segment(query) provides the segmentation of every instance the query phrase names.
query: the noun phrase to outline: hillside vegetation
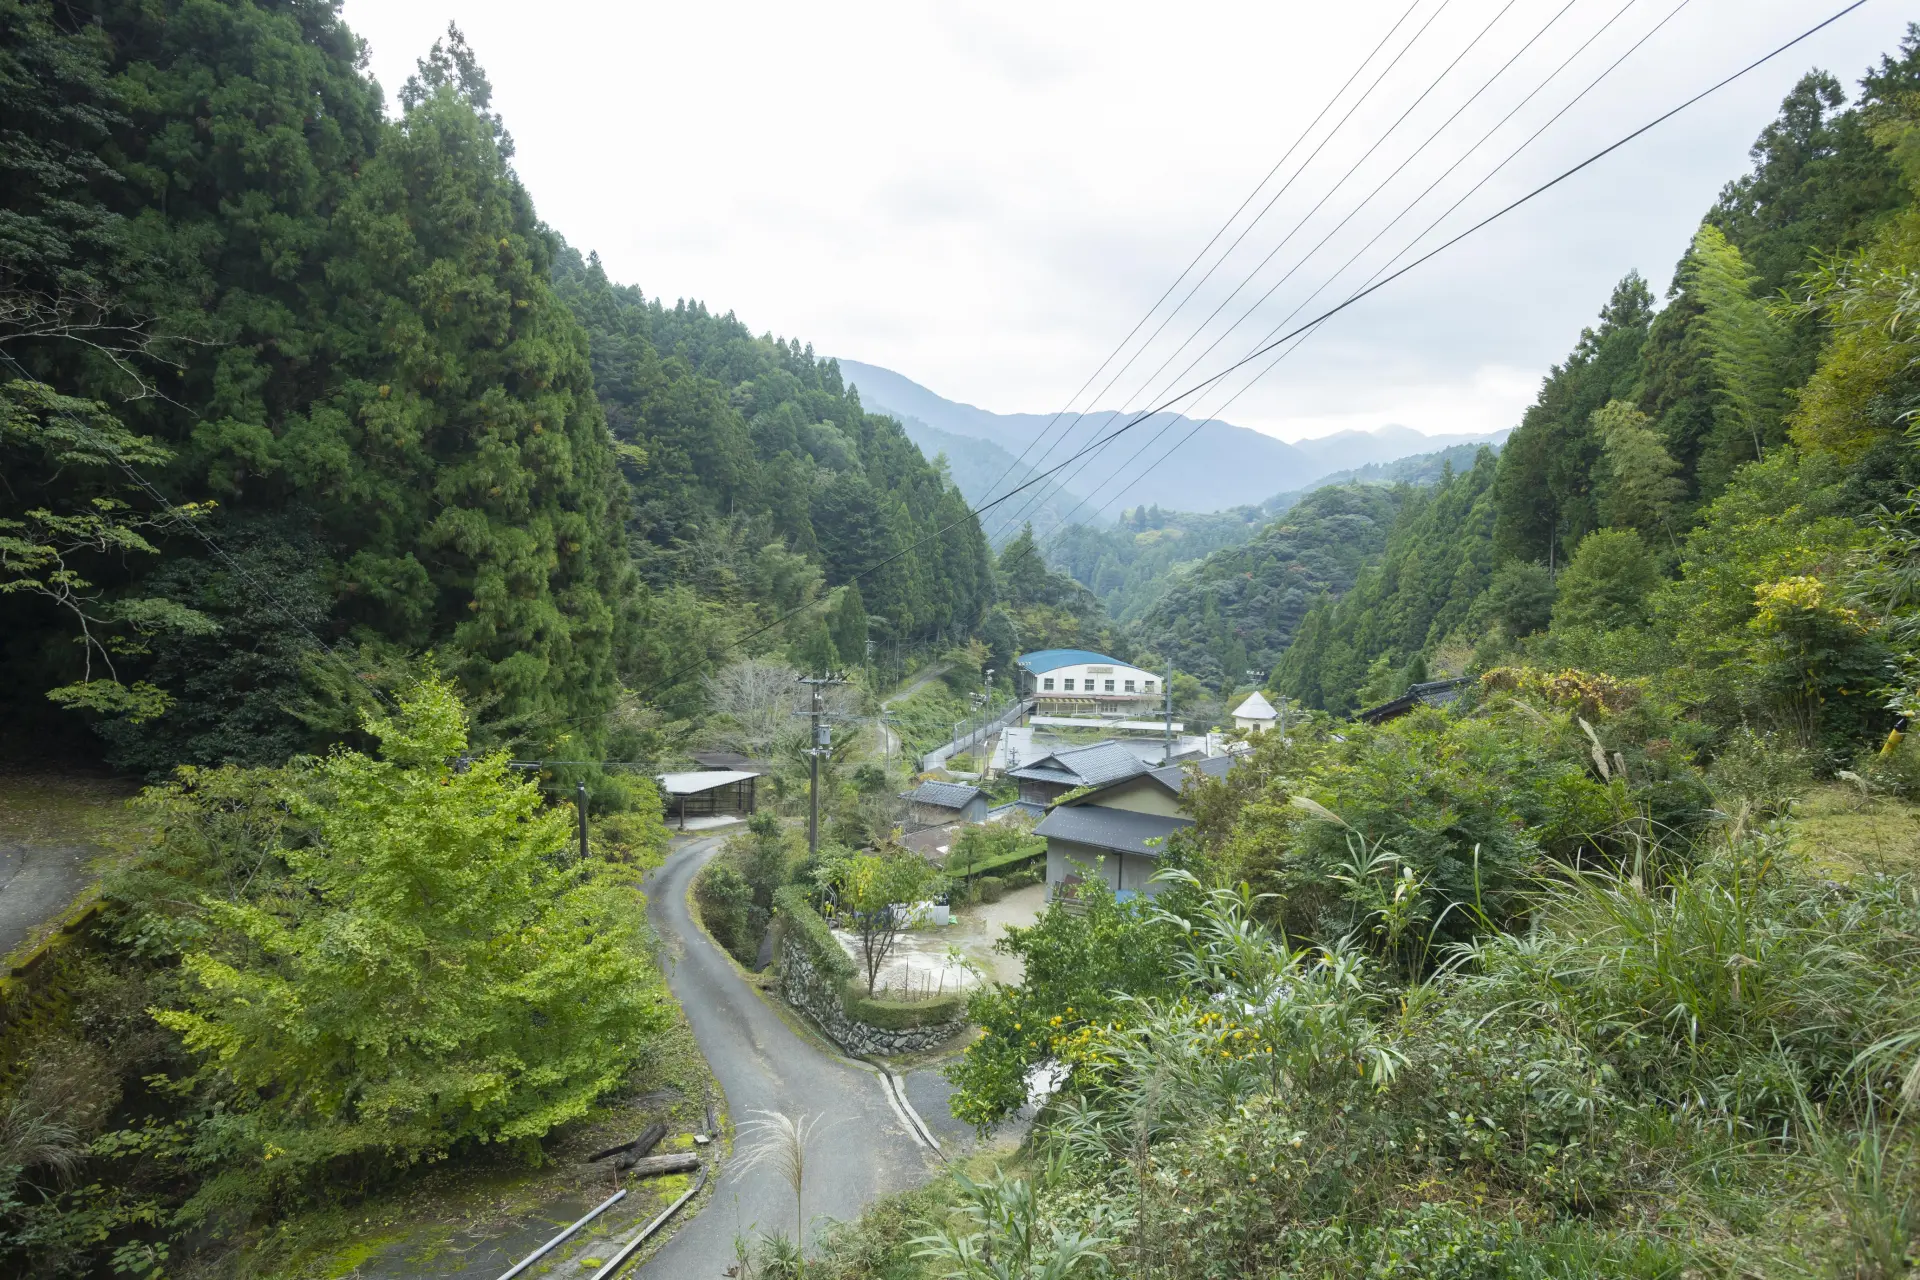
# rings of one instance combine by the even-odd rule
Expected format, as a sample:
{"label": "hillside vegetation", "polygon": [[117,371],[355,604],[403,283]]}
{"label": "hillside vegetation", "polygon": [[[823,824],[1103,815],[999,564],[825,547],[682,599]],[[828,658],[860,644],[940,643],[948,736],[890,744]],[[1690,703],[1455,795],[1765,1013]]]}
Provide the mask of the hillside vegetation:
{"label": "hillside vegetation", "polygon": [[[980,1034],[952,1069],[955,1114],[985,1126],[1018,1112],[1039,1077],[1057,1083],[1020,1152],[978,1162],[824,1242],[817,1270],[841,1277],[1508,1277],[1907,1276],[1920,1258],[1919,866],[1920,749],[1895,733],[1916,706],[1920,353],[1912,283],[1920,269],[1920,26],[1849,102],[1831,76],[1806,76],[1698,229],[1663,307],[1637,274],[1624,279],[1497,457],[1484,451],[1424,488],[1322,491],[1243,547],[1219,550],[1176,580],[1141,629],[1227,688],[1239,663],[1278,659],[1271,687],[1319,710],[1253,742],[1240,766],[1186,794],[1194,822],[1162,851],[1164,894],[1052,910],[1004,943],[1025,977],[973,997]],[[1356,492],[1382,505],[1363,552],[1298,601],[1313,523],[1352,518]],[[1467,675],[1456,702],[1373,725],[1344,714],[1439,673]]]}

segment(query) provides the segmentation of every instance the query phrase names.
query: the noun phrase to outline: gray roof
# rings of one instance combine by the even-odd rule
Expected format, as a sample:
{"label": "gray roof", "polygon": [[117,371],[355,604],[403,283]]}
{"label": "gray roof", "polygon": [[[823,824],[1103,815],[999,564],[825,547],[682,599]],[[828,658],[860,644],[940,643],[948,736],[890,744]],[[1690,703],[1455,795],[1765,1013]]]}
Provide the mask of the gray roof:
{"label": "gray roof", "polygon": [[968,785],[937,781],[925,781],[907,795],[910,802],[959,810],[983,793],[979,787]]}
{"label": "gray roof", "polygon": [[1074,786],[1099,786],[1133,777],[1148,771],[1146,763],[1120,742],[1105,741],[1084,747],[1061,749],[1021,767],[1008,771],[1012,776],[1044,781],[1066,782]]}
{"label": "gray roof", "polygon": [[1107,850],[1156,857],[1163,846],[1147,844],[1148,840],[1162,840],[1173,832],[1194,825],[1190,819],[1152,815],[1088,804],[1056,807],[1034,828],[1035,834]]}
{"label": "gray roof", "polygon": [[669,773],[656,776],[656,780],[667,795],[687,795],[698,794],[724,786],[742,782],[762,776],[756,772],[739,770],[705,770],[699,771]]}
{"label": "gray roof", "polygon": [[1150,771],[1155,779],[1177,793],[1183,793],[1190,782],[1187,771],[1189,763],[1193,764],[1202,776],[1217,779],[1225,776],[1240,760],[1239,756],[1231,754],[1204,758],[1189,762],[1180,762]]}

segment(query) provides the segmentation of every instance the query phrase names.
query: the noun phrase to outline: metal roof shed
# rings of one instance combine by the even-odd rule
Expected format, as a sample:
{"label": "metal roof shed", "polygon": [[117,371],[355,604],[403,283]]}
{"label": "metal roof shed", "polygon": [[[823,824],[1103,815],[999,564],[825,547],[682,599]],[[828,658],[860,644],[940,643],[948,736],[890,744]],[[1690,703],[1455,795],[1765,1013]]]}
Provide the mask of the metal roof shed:
{"label": "metal roof shed", "polygon": [[[669,773],[656,776],[668,813],[677,815],[680,829],[687,830],[689,818],[713,820],[728,816],[743,816],[755,813],[757,772],[742,770],[702,770],[689,772]],[[697,825],[716,825],[711,820]]]}

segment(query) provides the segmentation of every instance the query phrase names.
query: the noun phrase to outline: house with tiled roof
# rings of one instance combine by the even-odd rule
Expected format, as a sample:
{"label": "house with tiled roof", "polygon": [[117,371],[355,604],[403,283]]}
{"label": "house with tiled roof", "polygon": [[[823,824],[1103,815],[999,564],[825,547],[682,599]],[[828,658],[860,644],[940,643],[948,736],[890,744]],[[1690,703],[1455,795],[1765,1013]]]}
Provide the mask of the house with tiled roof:
{"label": "house with tiled roof", "polygon": [[929,780],[903,795],[909,806],[909,818],[913,825],[920,827],[957,823],[976,823],[984,820],[990,804],[985,792],[977,786]]}
{"label": "house with tiled roof", "polygon": [[1068,792],[1091,786],[1102,786],[1138,775],[1151,767],[1134,749],[1118,742],[1108,741],[1081,747],[1061,748],[1008,770],[1006,774],[1019,782],[1021,802],[1036,812]]}
{"label": "house with tiled roof", "polygon": [[1158,893],[1163,886],[1151,882],[1169,837],[1194,823],[1181,801],[1197,777],[1223,777],[1242,757],[1220,756],[1183,764],[1141,770],[1055,804],[1034,830],[1047,839],[1047,880],[1050,898],[1072,899],[1084,882],[1097,877],[1121,897]]}

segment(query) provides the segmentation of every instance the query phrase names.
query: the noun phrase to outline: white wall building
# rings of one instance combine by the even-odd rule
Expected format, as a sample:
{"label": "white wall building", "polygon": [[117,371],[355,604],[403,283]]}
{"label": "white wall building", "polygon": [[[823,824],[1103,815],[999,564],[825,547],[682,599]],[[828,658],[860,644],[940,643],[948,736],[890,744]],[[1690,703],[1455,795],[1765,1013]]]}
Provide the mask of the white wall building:
{"label": "white wall building", "polygon": [[1035,699],[1035,714],[1050,715],[1095,713],[1120,714],[1139,713],[1160,706],[1164,697],[1163,677],[1096,652],[1076,649],[1054,649],[1019,656],[1021,694]]}
{"label": "white wall building", "polygon": [[1260,691],[1255,691],[1231,713],[1237,729],[1263,731],[1274,727],[1278,717],[1275,709]]}

